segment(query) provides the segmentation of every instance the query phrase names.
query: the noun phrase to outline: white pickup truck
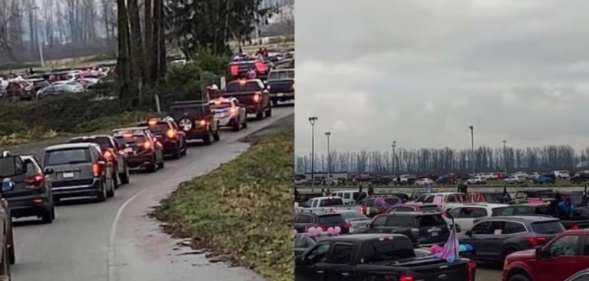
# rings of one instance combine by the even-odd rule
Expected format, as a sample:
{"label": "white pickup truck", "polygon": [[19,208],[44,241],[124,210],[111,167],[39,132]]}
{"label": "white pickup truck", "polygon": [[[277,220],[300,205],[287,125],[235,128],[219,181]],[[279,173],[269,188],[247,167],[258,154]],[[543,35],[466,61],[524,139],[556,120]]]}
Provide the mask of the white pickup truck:
{"label": "white pickup truck", "polygon": [[332,196],[328,197],[318,197],[312,198],[307,201],[295,210],[301,212],[322,213],[336,209],[346,209],[350,206],[346,206],[342,198],[337,196]]}

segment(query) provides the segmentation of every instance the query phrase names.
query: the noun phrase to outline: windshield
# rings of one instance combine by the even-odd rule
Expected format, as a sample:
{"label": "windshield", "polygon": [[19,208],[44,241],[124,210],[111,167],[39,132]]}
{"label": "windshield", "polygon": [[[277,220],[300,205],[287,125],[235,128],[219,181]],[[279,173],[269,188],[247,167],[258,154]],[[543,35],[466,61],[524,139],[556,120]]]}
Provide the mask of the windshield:
{"label": "windshield", "polygon": [[446,225],[446,223],[442,217],[441,215],[428,215],[426,216],[422,216],[418,217],[419,223],[421,227],[428,227],[435,226]]}
{"label": "windshield", "polygon": [[68,164],[83,163],[90,162],[90,156],[88,148],[76,148],[74,149],[70,149],[47,151],[45,158],[45,166],[60,165]]}
{"label": "windshield", "polygon": [[562,224],[558,221],[547,221],[545,222],[538,222],[532,223],[532,227],[534,232],[541,234],[557,234],[562,232],[565,230]]}
{"label": "windshield", "polygon": [[369,218],[357,212],[342,212],[341,215],[345,218],[343,219],[352,220],[366,220]]}
{"label": "windshield", "polygon": [[344,218],[339,214],[334,214],[332,215],[327,215],[319,216],[319,224],[322,225],[333,226],[338,225],[346,223],[345,222]]}

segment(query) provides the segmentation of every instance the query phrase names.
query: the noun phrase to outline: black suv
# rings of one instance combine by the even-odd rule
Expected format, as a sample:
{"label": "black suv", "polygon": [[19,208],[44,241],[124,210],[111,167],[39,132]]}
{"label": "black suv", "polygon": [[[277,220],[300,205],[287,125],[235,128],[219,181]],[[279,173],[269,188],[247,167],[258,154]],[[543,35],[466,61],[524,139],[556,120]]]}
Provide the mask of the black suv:
{"label": "black suv", "polygon": [[2,190],[2,198],[7,200],[11,215],[17,218],[21,217],[36,216],[42,219],[43,223],[51,223],[55,217],[54,205],[51,188],[46,180],[45,174],[36,158],[32,156],[25,155],[23,156],[12,156],[19,159],[24,169],[22,173],[15,174],[7,170],[11,165],[5,165],[2,163],[6,161],[10,162],[15,161],[10,157],[0,157],[0,174],[3,177],[10,177],[14,184],[11,188]]}
{"label": "black suv", "polygon": [[170,108],[169,112],[171,117],[176,121],[178,125],[186,135],[187,140],[202,139],[205,144],[211,144],[212,142],[220,140],[219,131],[219,125],[215,118],[208,102],[197,100],[192,101],[183,101],[175,102]]}
{"label": "black suv", "polygon": [[447,241],[449,234],[449,229],[447,224],[440,213],[422,212],[410,212],[398,213],[394,212],[389,214],[382,214],[375,217],[366,232],[369,233],[384,233],[403,234],[410,238],[415,245],[441,244]]}
{"label": "black suv", "polygon": [[113,176],[115,187],[117,187],[121,184],[128,184],[130,176],[129,177],[128,156],[124,151],[124,149],[112,136],[106,135],[95,135],[93,136],[87,136],[70,139],[69,143],[82,143],[84,142],[95,143],[99,145],[102,151],[104,157],[108,162],[112,162],[113,166]]}
{"label": "black suv", "polygon": [[311,213],[299,213],[295,215],[295,228],[297,232],[301,233],[306,231],[309,227],[321,227],[325,231],[330,227],[339,226],[342,234],[349,233],[350,226],[345,220],[341,214],[332,213],[324,214],[319,215]]}
{"label": "black suv", "polygon": [[178,127],[174,121],[169,118],[150,118],[147,122],[143,122],[138,124],[138,126],[148,127],[150,130],[163,145],[163,153],[165,154],[172,155],[173,159],[178,159],[182,156],[186,155],[187,150],[186,135],[184,131],[178,129]]}

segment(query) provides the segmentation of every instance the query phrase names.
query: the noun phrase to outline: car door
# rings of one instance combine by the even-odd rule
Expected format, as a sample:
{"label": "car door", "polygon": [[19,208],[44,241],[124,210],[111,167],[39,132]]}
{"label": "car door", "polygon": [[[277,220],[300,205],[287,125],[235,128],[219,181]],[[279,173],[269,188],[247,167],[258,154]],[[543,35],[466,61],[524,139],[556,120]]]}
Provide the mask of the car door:
{"label": "car door", "polygon": [[479,247],[484,254],[484,258],[494,260],[501,259],[503,254],[503,244],[505,240],[507,235],[503,233],[506,222],[501,220],[494,220],[491,225],[491,233],[479,242]]}
{"label": "car door", "polygon": [[464,242],[473,246],[474,250],[474,255],[478,258],[483,258],[488,255],[488,253],[483,246],[483,241],[489,237],[493,233],[491,228],[492,228],[492,221],[483,221],[485,222],[480,222],[474,225],[469,235],[465,236]]}
{"label": "car door", "polygon": [[578,260],[581,255],[581,242],[582,240],[580,236],[571,234],[567,235],[566,234],[549,244],[546,248],[550,255],[547,258],[537,259],[537,265],[533,268],[538,271],[534,274],[538,277],[538,281],[546,281],[563,280],[577,272],[579,267]]}
{"label": "car door", "polygon": [[310,250],[306,252],[301,256],[300,260],[296,261],[295,268],[295,281],[325,281],[325,272],[326,268],[325,263],[331,249],[331,245],[328,243],[319,243]]}
{"label": "car door", "polygon": [[355,280],[354,271],[354,266],[352,265],[354,249],[354,245],[347,243],[335,243],[326,261],[323,265],[325,269],[325,281],[342,281]]}
{"label": "car door", "polygon": [[367,231],[367,232],[374,233],[382,233],[386,232],[387,228],[387,215],[381,215],[374,218]]}

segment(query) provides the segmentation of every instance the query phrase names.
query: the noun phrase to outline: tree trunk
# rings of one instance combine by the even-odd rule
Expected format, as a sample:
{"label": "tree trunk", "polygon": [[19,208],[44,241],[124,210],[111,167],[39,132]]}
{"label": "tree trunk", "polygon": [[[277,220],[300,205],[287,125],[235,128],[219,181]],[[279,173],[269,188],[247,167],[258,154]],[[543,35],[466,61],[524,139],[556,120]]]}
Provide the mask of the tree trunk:
{"label": "tree trunk", "polygon": [[153,81],[157,81],[157,80],[160,75],[161,70],[160,57],[160,50],[159,52],[160,45],[159,43],[161,34],[160,33],[161,24],[159,23],[162,21],[161,16],[161,10],[162,4],[161,0],[153,0],[153,43],[151,51],[152,51],[152,55],[151,59],[152,59],[151,65],[152,77]]}
{"label": "tree trunk", "polygon": [[153,40],[154,36],[153,31],[153,21],[152,0],[145,0],[144,7],[144,31],[145,35],[144,39],[145,45],[145,55],[146,53],[145,60],[145,78],[144,82],[149,85],[151,85],[153,80],[152,72],[151,67],[153,60],[153,52],[151,52],[153,44]]}
{"label": "tree trunk", "polygon": [[159,57],[160,69],[158,79],[163,78],[167,70],[167,64],[166,57],[167,55],[165,41],[166,43],[165,32],[164,4],[162,0],[159,0],[160,9],[159,22],[160,27],[159,28],[159,37],[158,35],[159,43],[159,49],[158,47],[160,59]]}
{"label": "tree trunk", "polygon": [[142,37],[139,13],[138,5],[137,4],[137,0],[128,0],[128,12],[130,21],[131,31],[131,39],[133,43],[130,47],[130,52],[132,60],[132,80],[134,81],[134,85],[139,85],[138,90],[138,99],[140,107],[143,103],[143,99],[142,94],[141,85],[145,80],[145,72],[144,63],[145,59],[144,55]]}
{"label": "tree trunk", "polygon": [[130,88],[130,71],[128,47],[129,45],[129,35],[127,13],[125,2],[125,0],[117,0],[118,22],[118,51],[117,72],[118,94],[122,101],[129,92]]}

